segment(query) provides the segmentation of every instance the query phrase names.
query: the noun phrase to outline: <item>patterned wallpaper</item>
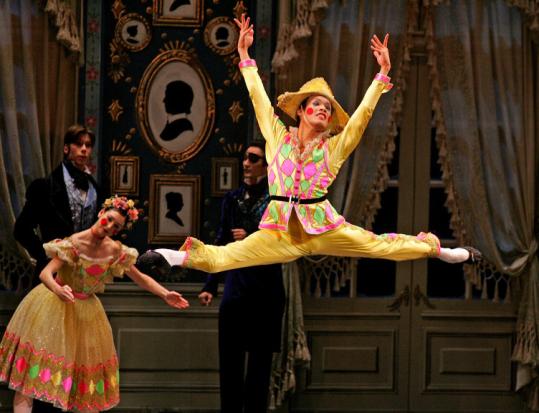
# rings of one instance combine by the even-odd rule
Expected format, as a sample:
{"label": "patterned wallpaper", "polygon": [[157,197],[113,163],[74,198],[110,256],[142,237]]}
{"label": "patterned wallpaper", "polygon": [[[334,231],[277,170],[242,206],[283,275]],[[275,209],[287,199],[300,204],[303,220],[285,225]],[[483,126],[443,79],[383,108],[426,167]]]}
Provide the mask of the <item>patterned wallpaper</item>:
{"label": "patterned wallpaper", "polygon": [[[239,59],[235,50],[238,32],[232,19],[245,11],[254,19],[256,29],[255,46],[250,53],[256,58],[266,87],[271,91],[270,65],[273,36],[272,32],[273,2],[262,2],[226,0],[118,0],[104,2],[87,1],[83,100],[84,104],[84,122],[95,130],[98,136],[98,143],[95,150],[99,181],[107,191],[133,197],[144,210],[144,220],[127,233],[125,242],[142,252],[148,248],[164,247],[177,248],[187,235],[195,235],[208,242],[212,242],[219,220],[220,203],[225,192],[237,186],[241,175],[241,155],[247,142],[258,134],[248,95],[237,66]],[[191,273],[188,278],[201,279]]]}

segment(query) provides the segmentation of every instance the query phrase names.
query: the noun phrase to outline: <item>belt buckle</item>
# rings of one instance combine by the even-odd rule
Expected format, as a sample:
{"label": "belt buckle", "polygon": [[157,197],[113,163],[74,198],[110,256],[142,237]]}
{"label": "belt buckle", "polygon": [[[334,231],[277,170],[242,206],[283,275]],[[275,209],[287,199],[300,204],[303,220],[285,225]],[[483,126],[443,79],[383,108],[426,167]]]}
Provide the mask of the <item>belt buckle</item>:
{"label": "belt buckle", "polygon": [[300,204],[299,203],[299,198],[297,197],[295,197],[291,194],[289,197],[289,204],[296,205]]}

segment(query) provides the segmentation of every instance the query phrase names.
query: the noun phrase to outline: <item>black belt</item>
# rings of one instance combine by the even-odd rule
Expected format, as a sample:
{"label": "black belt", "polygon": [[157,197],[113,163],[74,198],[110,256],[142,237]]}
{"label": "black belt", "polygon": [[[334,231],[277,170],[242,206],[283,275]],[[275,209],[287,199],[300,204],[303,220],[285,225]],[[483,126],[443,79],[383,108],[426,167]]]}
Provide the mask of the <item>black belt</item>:
{"label": "black belt", "polygon": [[290,202],[296,204],[312,204],[321,202],[327,199],[326,195],[323,196],[318,198],[302,199],[295,197],[290,197],[274,195],[269,196],[271,202],[272,201],[277,201]]}

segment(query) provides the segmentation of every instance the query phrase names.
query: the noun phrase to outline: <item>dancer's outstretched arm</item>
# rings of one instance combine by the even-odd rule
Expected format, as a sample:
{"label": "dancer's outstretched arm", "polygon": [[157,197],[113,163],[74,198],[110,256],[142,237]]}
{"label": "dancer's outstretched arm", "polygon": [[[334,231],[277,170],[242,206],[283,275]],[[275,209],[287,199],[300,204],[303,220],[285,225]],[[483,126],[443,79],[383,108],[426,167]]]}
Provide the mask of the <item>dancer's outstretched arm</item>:
{"label": "dancer's outstretched arm", "polygon": [[167,304],[175,308],[182,309],[189,307],[189,302],[181,296],[182,295],[175,291],[171,291],[167,289],[152,278],[138,270],[133,264],[125,273],[140,287],[163,299]]}

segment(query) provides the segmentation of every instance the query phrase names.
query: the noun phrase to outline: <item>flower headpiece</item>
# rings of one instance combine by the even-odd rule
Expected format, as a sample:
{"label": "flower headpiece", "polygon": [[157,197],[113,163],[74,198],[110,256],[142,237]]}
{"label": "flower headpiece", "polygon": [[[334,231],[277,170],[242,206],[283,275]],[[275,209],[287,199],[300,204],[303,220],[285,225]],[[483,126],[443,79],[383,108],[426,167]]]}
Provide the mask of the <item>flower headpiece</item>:
{"label": "flower headpiece", "polygon": [[139,210],[135,207],[135,203],[134,201],[123,196],[114,195],[104,201],[103,206],[103,210],[115,209],[121,212],[125,216],[127,217],[130,222],[136,222],[139,217]]}

